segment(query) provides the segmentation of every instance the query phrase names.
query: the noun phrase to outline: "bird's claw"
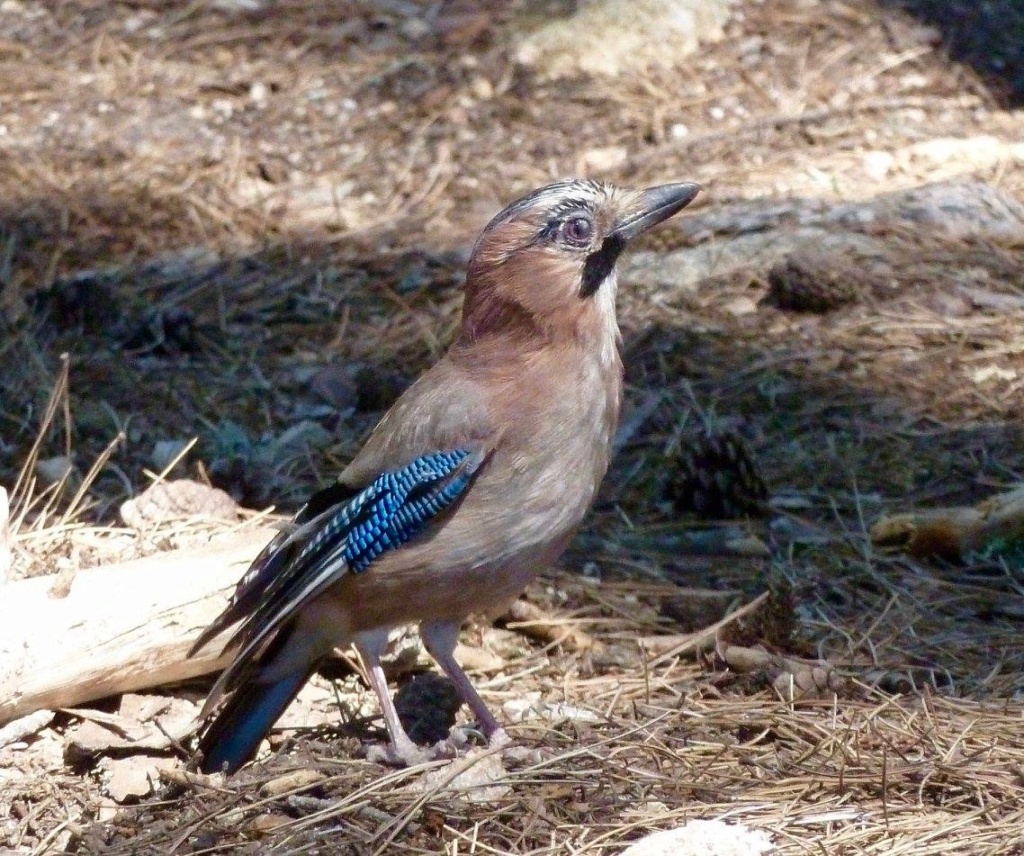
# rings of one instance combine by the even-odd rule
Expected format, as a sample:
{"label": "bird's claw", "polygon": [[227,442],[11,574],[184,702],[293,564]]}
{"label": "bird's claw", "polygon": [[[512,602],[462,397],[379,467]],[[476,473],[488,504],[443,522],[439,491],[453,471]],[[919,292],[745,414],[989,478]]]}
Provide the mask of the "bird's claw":
{"label": "bird's claw", "polygon": [[488,747],[497,750],[504,749],[512,745],[513,741],[504,728],[499,728],[490,735],[488,742]]}

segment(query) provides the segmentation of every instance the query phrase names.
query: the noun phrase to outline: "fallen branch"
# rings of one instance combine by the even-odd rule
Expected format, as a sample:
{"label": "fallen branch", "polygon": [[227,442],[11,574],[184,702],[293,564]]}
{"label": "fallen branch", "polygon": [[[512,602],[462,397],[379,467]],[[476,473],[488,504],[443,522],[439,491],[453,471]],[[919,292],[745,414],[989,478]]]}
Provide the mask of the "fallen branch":
{"label": "fallen branch", "polygon": [[0,487],[0,586],[4,586],[8,580],[11,563],[9,512],[9,502],[6,488]]}
{"label": "fallen branch", "polygon": [[37,710],[68,707],[106,696],[181,681],[217,670],[225,664],[216,642],[193,658],[186,657],[189,647],[201,630],[220,612],[243,571],[275,531],[262,526],[222,538],[207,544],[77,573],[65,597],[52,597],[53,577],[39,577],[10,583],[3,587],[0,627],[0,725]]}

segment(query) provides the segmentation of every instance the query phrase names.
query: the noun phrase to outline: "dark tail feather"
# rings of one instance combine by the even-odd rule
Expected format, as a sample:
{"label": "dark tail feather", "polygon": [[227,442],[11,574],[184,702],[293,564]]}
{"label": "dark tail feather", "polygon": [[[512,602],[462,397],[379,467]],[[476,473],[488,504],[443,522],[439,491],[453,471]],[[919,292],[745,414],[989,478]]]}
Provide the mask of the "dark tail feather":
{"label": "dark tail feather", "polygon": [[263,684],[252,681],[238,688],[203,733],[197,749],[204,755],[199,769],[204,773],[223,772],[232,773],[253,757],[261,741],[297,694],[315,669],[304,672],[295,672],[273,683]]}

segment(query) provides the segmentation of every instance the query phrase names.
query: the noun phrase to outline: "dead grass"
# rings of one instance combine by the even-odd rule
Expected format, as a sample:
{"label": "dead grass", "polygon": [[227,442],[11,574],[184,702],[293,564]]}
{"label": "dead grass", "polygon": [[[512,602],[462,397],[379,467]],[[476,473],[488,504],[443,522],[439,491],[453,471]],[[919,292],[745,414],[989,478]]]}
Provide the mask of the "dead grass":
{"label": "dead grass", "polygon": [[[707,47],[677,70],[636,79],[543,83],[508,62],[521,16],[547,12],[529,3],[441,4],[435,29],[418,39],[405,35],[403,4],[285,2],[254,14],[206,4],[6,3],[0,13],[0,355],[0,481],[11,486],[39,436],[41,457],[70,456],[81,479],[116,437],[124,435],[68,515],[74,493],[27,491],[16,508],[15,575],[32,575],[167,548],[189,533],[115,528],[118,504],[145,485],[157,440],[201,438],[179,472],[203,470],[248,505],[290,508],[348,459],[387,401],[363,397],[349,366],[362,367],[399,389],[440,353],[456,320],[464,252],[481,223],[515,193],[591,164],[596,149],[615,156],[601,177],[643,184],[690,177],[709,185],[708,206],[767,197],[829,206],[952,175],[974,175],[1024,199],[1024,171],[998,158],[932,157],[913,147],[935,137],[1021,139],[1022,123],[910,19],[859,1],[745,3],[725,42]],[[0,755],[1,843],[24,852],[618,853],[623,841],[691,817],[722,817],[771,831],[782,853],[1024,854],[1021,799],[1024,589],[1018,568],[991,561],[950,569],[872,550],[865,530],[877,515],[904,507],[972,502],[1022,479],[1021,392],[1024,363],[1021,247],[889,232],[888,289],[821,317],[755,307],[767,286],[763,269],[711,278],[691,295],[650,286],[623,292],[630,427],[596,512],[566,562],[600,575],[600,584],[552,575],[529,594],[606,646],[596,654],[539,642],[502,648],[503,668],[479,677],[492,705],[530,696],[595,712],[597,722],[529,720],[511,728],[524,751],[507,757],[496,799],[484,804],[445,788],[417,789],[423,770],[390,772],[356,757],[366,729],[289,734],[274,756],[223,785],[176,785],[116,815],[94,771],[65,769],[58,746],[67,715],[36,742]],[[770,519],[744,524],[773,548],[772,560],[680,556],[678,536],[693,529],[664,503],[665,458],[706,425],[732,425],[749,440],[777,504]],[[735,608],[769,588],[789,614],[731,630],[784,656],[825,660],[845,678],[838,697],[787,703],[763,673],[738,674],[702,645],[657,662],[635,639],[686,633],[722,618],[722,590]],[[296,794],[261,798],[260,785],[300,768],[325,775]],[[904,152],[885,175],[871,173],[876,152]],[[288,428],[314,426],[291,447],[273,446]],[[676,234],[647,245],[666,252],[695,239]],[[61,352],[71,354],[66,393],[61,391]],[[450,22],[483,12],[482,30]],[[980,306],[969,289],[1009,299]],[[664,605],[683,597],[688,621]],[[54,420],[41,418],[56,387]]]}

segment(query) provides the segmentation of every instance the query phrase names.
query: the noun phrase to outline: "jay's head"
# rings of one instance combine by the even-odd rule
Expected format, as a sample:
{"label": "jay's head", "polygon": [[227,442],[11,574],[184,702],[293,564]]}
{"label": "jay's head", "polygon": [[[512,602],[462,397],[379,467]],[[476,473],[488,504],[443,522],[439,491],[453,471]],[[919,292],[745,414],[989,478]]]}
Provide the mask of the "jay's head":
{"label": "jay's head", "polygon": [[506,326],[528,326],[552,336],[564,335],[616,337],[617,328],[615,321],[616,261],[633,238],[677,213],[695,197],[701,188],[697,184],[683,183],[658,186],[640,191],[623,189],[591,180],[568,180],[538,189],[510,204],[488,224],[475,245],[468,272],[462,333],[473,339]]}

